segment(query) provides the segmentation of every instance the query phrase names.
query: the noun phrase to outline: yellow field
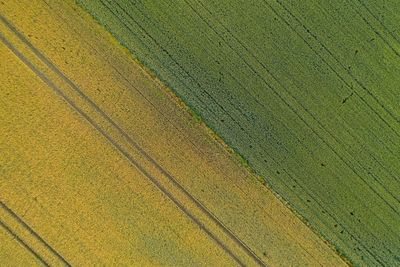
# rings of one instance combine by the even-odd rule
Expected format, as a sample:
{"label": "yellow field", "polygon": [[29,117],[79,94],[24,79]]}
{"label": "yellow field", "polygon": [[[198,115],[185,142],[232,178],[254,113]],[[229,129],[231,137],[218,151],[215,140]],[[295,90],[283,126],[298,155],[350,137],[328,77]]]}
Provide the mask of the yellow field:
{"label": "yellow field", "polygon": [[[6,20],[1,21],[0,66],[0,202],[0,220],[11,228],[28,247],[51,265],[91,265],[95,264],[144,266],[151,265],[198,265],[219,266],[239,264],[334,266],[347,265],[321,239],[312,232],[271,192],[264,188],[221,143],[217,142],[203,125],[196,121],[166,88],[152,76],[146,73],[112,37],[71,1],[5,1],[0,7],[0,13]],[[26,247],[9,233],[6,228],[0,226],[1,249],[0,262],[17,266],[25,262],[40,263]]]}

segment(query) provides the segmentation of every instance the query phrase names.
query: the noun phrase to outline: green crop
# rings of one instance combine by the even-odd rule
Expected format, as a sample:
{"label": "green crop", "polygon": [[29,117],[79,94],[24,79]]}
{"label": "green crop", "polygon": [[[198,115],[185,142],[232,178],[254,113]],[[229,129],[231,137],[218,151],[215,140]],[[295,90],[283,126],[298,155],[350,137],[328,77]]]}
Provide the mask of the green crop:
{"label": "green crop", "polygon": [[223,0],[191,1],[90,1],[80,0],[79,2],[148,68],[165,83],[204,120],[206,124],[248,161],[249,165],[317,231],[355,265],[379,265],[394,266],[400,264],[400,39],[399,33],[400,17],[400,4],[396,1],[290,1],[273,0],[235,1]]}

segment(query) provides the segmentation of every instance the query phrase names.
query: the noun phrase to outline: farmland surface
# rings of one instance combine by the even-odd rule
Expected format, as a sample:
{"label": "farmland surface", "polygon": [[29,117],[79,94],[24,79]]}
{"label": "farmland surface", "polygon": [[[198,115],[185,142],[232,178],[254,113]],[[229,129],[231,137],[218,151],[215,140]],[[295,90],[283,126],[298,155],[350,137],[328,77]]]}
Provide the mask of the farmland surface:
{"label": "farmland surface", "polygon": [[72,1],[3,1],[0,6],[0,263],[9,266],[49,265],[54,266],[232,266],[236,265],[257,266],[345,266],[346,264],[330,246],[307,226],[271,191],[260,183],[259,178],[243,166],[243,162],[236,156],[203,124],[199,122],[169,89],[146,71],[113,37]]}
{"label": "farmland surface", "polygon": [[202,118],[215,132],[248,161],[249,165],[319,233],[355,265],[384,266],[400,266],[400,36],[400,5],[398,1],[366,1],[362,0],[320,1],[292,1],[270,0],[235,1],[229,0],[137,1],[79,0],[81,4],[148,68],[150,69]]}

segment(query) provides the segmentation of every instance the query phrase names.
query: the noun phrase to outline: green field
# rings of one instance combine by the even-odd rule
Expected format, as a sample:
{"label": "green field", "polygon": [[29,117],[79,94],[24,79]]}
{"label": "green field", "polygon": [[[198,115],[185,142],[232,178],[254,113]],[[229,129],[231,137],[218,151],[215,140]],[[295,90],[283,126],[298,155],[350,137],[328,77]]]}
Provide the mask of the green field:
{"label": "green field", "polygon": [[300,1],[251,1],[206,0],[162,1],[94,1],[78,0],[82,5],[146,66],[171,88],[219,135],[247,161],[251,167],[319,233],[355,265],[379,265],[394,266],[400,264],[400,46],[400,3],[396,1]]}

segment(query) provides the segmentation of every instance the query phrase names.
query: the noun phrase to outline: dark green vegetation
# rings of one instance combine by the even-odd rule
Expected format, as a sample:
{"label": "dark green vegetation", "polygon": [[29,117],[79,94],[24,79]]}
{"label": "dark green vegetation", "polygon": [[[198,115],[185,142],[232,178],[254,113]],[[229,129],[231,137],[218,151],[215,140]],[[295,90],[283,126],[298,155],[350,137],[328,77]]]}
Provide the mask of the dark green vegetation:
{"label": "dark green vegetation", "polygon": [[400,38],[400,3],[396,1],[286,1],[277,0],[255,1],[206,0],[202,1],[86,1],[80,0],[81,4],[145,65],[152,70],[204,119],[206,123],[245,158],[253,169],[265,178],[269,185],[279,194],[318,232],[355,265],[379,265],[394,266],[400,264]]}

